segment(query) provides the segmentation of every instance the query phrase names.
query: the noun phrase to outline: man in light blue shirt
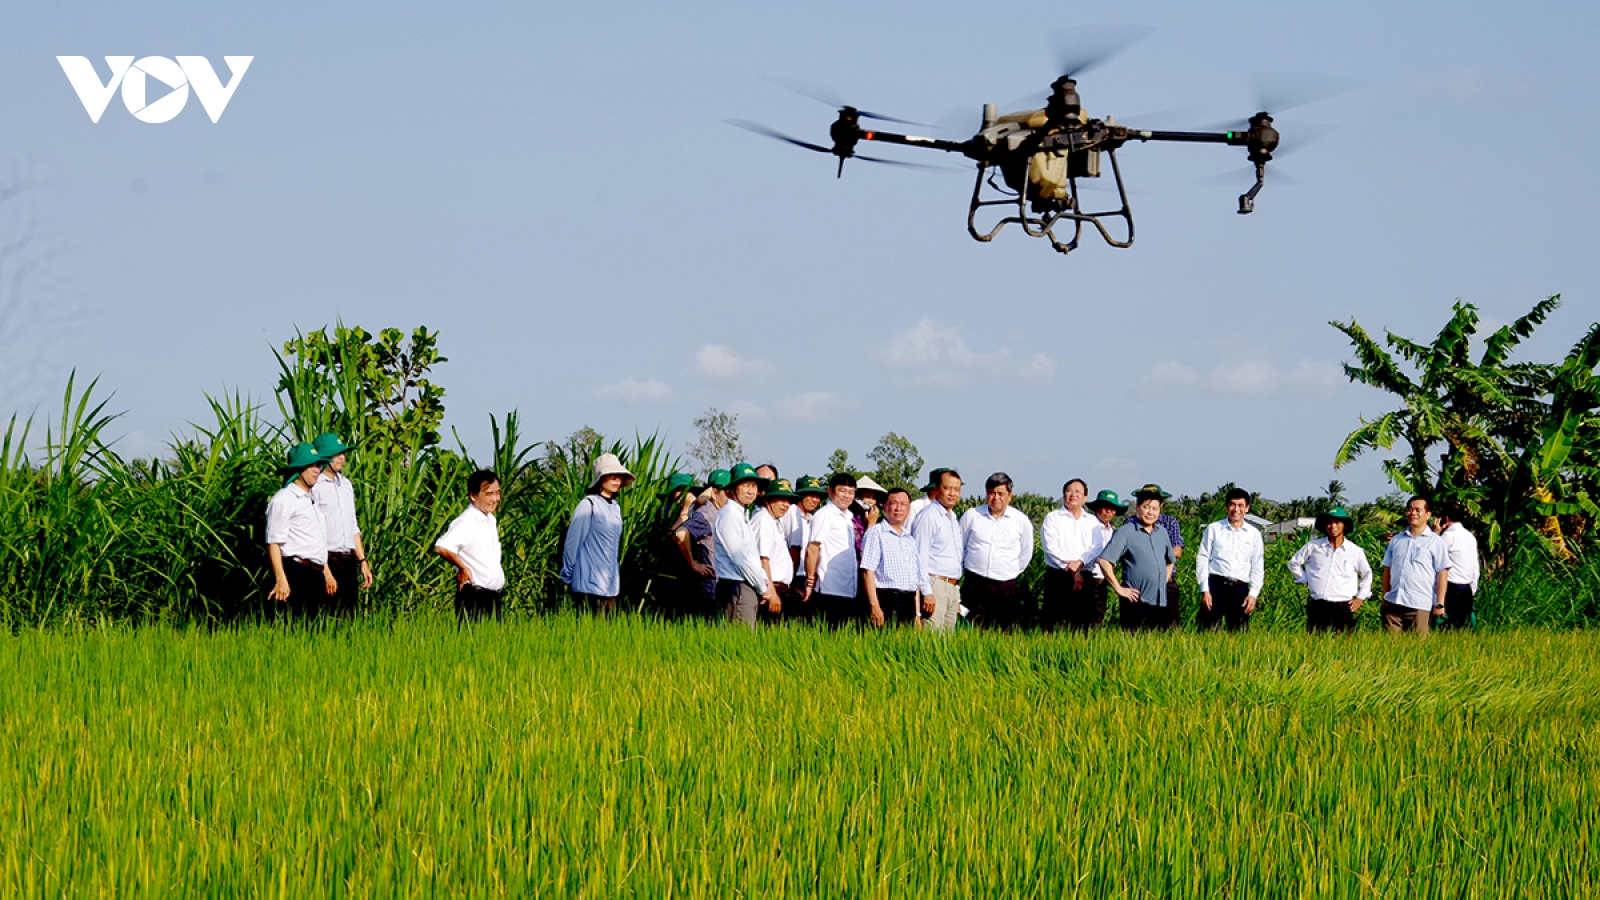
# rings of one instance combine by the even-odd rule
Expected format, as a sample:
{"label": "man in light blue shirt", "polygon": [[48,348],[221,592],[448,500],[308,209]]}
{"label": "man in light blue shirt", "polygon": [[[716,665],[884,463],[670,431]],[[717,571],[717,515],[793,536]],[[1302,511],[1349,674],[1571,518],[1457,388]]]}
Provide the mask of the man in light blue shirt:
{"label": "man in light blue shirt", "polygon": [[867,603],[867,619],[873,626],[880,627],[886,623],[909,624],[919,617],[919,592],[925,579],[915,539],[906,527],[910,503],[909,493],[897,488],[888,492],[884,504],[885,519],[869,529],[864,537],[860,564]]}
{"label": "man in light blue shirt", "polygon": [[1450,564],[1448,548],[1443,538],[1429,529],[1430,508],[1426,498],[1414,496],[1408,501],[1405,511],[1407,529],[1391,539],[1384,556],[1382,585],[1384,593],[1382,616],[1385,629],[1390,632],[1412,631],[1426,635],[1433,614],[1443,614]]}
{"label": "man in light blue shirt", "polygon": [[936,469],[930,475],[930,483],[940,486],[934,494],[934,502],[923,509],[912,522],[911,531],[916,541],[924,579],[921,590],[925,599],[923,613],[926,617],[925,625],[931,630],[942,631],[954,629],[961,604],[959,581],[962,572],[963,540],[957,519],[951,510],[961,499],[962,479],[954,469]]}

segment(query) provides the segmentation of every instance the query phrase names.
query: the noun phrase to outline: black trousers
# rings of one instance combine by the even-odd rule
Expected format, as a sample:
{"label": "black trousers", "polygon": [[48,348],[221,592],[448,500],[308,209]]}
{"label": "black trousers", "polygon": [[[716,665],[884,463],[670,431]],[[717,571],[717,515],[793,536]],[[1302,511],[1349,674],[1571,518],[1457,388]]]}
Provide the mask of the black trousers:
{"label": "black trousers", "polygon": [[1329,632],[1327,631],[1346,633],[1354,630],[1354,621],[1351,601],[1329,601],[1312,598],[1307,601],[1307,633]]}
{"label": "black trousers", "polygon": [[327,596],[325,577],[321,566],[298,557],[284,557],[283,562],[284,572],[290,588],[290,593],[286,603],[274,604],[271,614],[273,618],[289,617],[294,619],[305,620],[318,617],[331,598]]}
{"label": "black trousers", "polygon": [[337,583],[337,593],[329,599],[331,612],[336,615],[345,616],[353,615],[357,609],[360,575],[360,564],[353,552],[329,552],[328,565]]}
{"label": "black trousers", "polygon": [[1197,625],[1203,629],[1214,629],[1224,624],[1230,632],[1248,629],[1250,615],[1243,610],[1249,587],[1247,582],[1224,578],[1215,574],[1209,574],[1207,587],[1212,597],[1212,607],[1208,611],[1202,602],[1197,612]]}
{"label": "black trousers", "polygon": [[962,588],[962,601],[970,611],[970,620],[975,627],[1013,629],[1019,623],[1021,606],[1021,592],[1017,579],[995,580],[983,577],[969,571],[964,573]]}
{"label": "black trousers", "polygon": [[[880,607],[884,613],[886,626],[911,625],[918,616],[915,591],[884,589],[877,590]],[[870,602],[863,593],[860,599],[861,621],[870,622]]]}
{"label": "black trousers", "polygon": [[502,592],[485,589],[468,583],[459,589],[455,599],[455,606],[458,623],[475,622],[490,618],[499,621],[503,619]]}
{"label": "black trousers", "polygon": [[1106,611],[1105,585],[1085,569],[1075,573],[1060,569],[1047,568],[1043,586],[1042,627],[1049,632],[1063,626],[1075,630],[1086,630],[1098,627],[1103,623]]}
{"label": "black trousers", "polygon": [[860,610],[865,601],[854,597],[826,594],[813,591],[810,602],[812,608],[811,615],[829,628],[837,628],[859,620]]}
{"label": "black trousers", "polygon": [[1155,606],[1136,601],[1131,601],[1119,597],[1119,613],[1120,627],[1125,631],[1145,631],[1170,630],[1177,627],[1177,623],[1170,607],[1162,606]]}
{"label": "black trousers", "polygon": [[1449,583],[1446,588],[1444,617],[1435,619],[1433,627],[1443,629],[1471,628],[1474,608],[1474,593],[1471,586],[1466,584]]}

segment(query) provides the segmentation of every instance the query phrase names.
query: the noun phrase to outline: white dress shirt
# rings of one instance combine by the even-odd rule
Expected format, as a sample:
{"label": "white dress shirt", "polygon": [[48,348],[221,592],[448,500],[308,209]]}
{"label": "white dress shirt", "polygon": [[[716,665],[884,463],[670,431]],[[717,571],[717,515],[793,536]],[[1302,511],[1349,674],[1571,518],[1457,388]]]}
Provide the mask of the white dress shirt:
{"label": "white dress shirt", "polygon": [[1373,572],[1364,550],[1348,540],[1344,540],[1336,549],[1325,536],[1310,541],[1294,554],[1287,565],[1296,583],[1308,585],[1312,599],[1336,602],[1347,602],[1355,598],[1368,599],[1372,592]]}
{"label": "white dress shirt", "polygon": [[1248,596],[1259,598],[1264,580],[1264,543],[1258,528],[1246,522],[1236,529],[1225,519],[1209,524],[1204,531],[1196,558],[1197,578],[1202,592],[1209,591],[1208,576],[1213,574],[1238,581],[1248,582]]}
{"label": "white dress shirt", "polygon": [[792,502],[787,513],[777,522],[781,536],[791,545],[796,539],[796,533],[802,531],[804,527],[805,517],[798,504]]}
{"label": "white dress shirt", "polygon": [[[955,515],[941,504],[936,503],[928,506],[912,521],[912,535],[916,540],[924,576],[938,576],[948,579],[959,579],[962,573],[962,551],[961,530]],[[922,588],[925,593],[932,593],[931,580],[924,583]]]}
{"label": "white dress shirt", "polygon": [[857,563],[853,520],[850,513],[830,501],[813,514],[808,535],[807,553],[811,544],[819,545],[819,556],[814,591],[833,596],[856,597]]}
{"label": "white dress shirt", "polygon": [[935,502],[927,494],[912,501],[906,521],[908,527],[914,522],[922,510]]}
{"label": "white dress shirt", "polygon": [[1081,509],[1076,517],[1063,506],[1047,513],[1040,528],[1040,539],[1047,567],[1065,570],[1070,562],[1086,562],[1085,555],[1094,547],[1095,531],[1101,525],[1091,510]]}
{"label": "white dress shirt", "polygon": [[757,551],[756,534],[749,515],[749,510],[730,500],[718,513],[714,527],[714,567],[719,581],[743,581],[762,594],[766,594],[768,582]]}
{"label": "white dress shirt", "polygon": [[1450,562],[1449,583],[1469,585],[1473,593],[1477,593],[1481,575],[1477,539],[1458,522],[1454,522],[1440,534],[1446,545]]}
{"label": "white dress shirt", "polygon": [[300,558],[321,566],[326,564],[328,547],[324,522],[311,495],[297,479],[278,491],[269,501],[267,512],[266,543],[280,545],[282,556]]}
{"label": "white dress shirt", "polygon": [[1097,580],[1103,580],[1104,576],[1096,562],[1107,546],[1116,530],[1114,526],[1100,523],[1097,516],[1092,536],[1092,542],[1082,558],[1084,568],[1090,571]]}
{"label": "white dress shirt", "polygon": [[1008,506],[1000,518],[993,517],[988,504],[982,504],[967,511],[960,519],[963,542],[963,569],[976,575],[996,581],[1008,581],[1017,578],[1027,567],[1034,549],[1034,532],[1030,519],[1014,506]]}
{"label": "white dress shirt", "polygon": [[470,503],[467,508],[454,520],[434,546],[448,550],[466,566],[470,584],[486,590],[499,591],[504,589],[506,580],[502,565],[502,554],[495,516],[484,513]]}
{"label": "white dress shirt", "polygon": [[[783,533],[783,521],[774,518],[768,509],[763,508],[756,513],[753,519],[756,541],[756,547],[759,557],[767,559],[774,583],[788,586],[793,580],[794,568],[787,541]],[[786,513],[784,520],[790,518]],[[791,505],[791,511],[797,509]]]}
{"label": "white dress shirt", "polygon": [[326,532],[327,547],[330,552],[353,552],[355,548],[355,537],[361,533],[356,518],[355,494],[352,482],[347,478],[333,473],[331,469],[324,469],[311,492],[312,499],[322,516]]}

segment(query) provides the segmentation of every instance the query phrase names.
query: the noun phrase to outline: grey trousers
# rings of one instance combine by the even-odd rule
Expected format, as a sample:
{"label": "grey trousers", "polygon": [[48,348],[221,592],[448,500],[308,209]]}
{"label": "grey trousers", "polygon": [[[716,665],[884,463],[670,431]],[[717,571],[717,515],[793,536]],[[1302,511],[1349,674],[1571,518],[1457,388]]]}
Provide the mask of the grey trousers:
{"label": "grey trousers", "polygon": [[756,625],[761,597],[752,586],[745,582],[722,579],[717,582],[718,599],[723,607],[728,619],[754,629]]}

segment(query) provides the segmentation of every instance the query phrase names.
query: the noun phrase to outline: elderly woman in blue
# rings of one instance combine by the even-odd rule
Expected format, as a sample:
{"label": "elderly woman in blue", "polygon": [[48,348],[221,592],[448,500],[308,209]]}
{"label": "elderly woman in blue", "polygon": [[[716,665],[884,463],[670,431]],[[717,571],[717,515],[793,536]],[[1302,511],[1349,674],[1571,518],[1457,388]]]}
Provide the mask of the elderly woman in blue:
{"label": "elderly woman in blue", "polygon": [[572,589],[579,606],[609,615],[614,612],[620,589],[619,555],[623,526],[622,514],[617,499],[620,490],[633,482],[634,476],[621,463],[616,454],[604,453],[595,460],[591,488],[575,509],[566,535],[560,577]]}

